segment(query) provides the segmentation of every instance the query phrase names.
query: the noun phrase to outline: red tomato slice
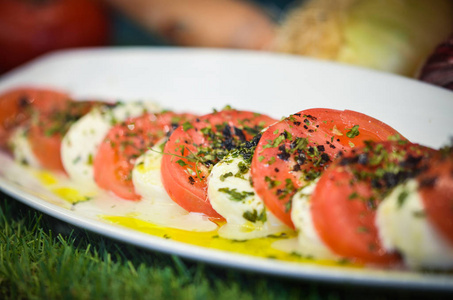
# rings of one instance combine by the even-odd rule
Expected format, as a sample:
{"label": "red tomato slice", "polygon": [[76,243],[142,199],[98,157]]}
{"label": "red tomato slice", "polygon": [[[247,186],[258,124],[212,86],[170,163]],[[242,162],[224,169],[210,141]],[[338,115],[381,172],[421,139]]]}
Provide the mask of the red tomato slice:
{"label": "red tomato slice", "polygon": [[65,102],[65,106],[60,109],[54,109],[45,113],[43,112],[37,114],[30,124],[27,137],[33,152],[39,161],[42,167],[51,170],[65,172],[61,159],[61,143],[64,136],[74,122],[87,113],[97,102],[85,101],[81,102],[77,101],[72,101],[70,102]]}
{"label": "red tomato slice", "polygon": [[52,90],[32,88],[20,88],[8,91],[0,95],[0,149],[5,147],[13,129],[30,119],[30,117],[34,111],[45,113],[62,109],[66,106],[70,98],[67,94]]}
{"label": "red tomato slice", "polygon": [[399,262],[399,256],[393,253],[386,252],[381,243],[378,234],[378,230],[375,224],[376,208],[393,187],[407,179],[415,177],[419,172],[425,168],[429,157],[433,152],[424,147],[406,142],[390,142],[369,142],[367,146],[349,152],[336,159],[320,178],[310,199],[312,220],[315,228],[321,239],[334,253],[361,263],[386,264]]}
{"label": "red tomato slice", "polygon": [[221,160],[230,150],[250,140],[263,129],[276,121],[268,116],[246,111],[228,109],[203,116],[190,123],[183,124],[172,134],[165,147],[161,170],[163,183],[170,197],[182,207],[188,211],[202,213],[212,218],[223,219],[212,207],[207,196],[207,179],[211,167]]}
{"label": "red tomato slice", "polygon": [[426,214],[429,220],[440,233],[453,245],[453,146],[445,150],[440,152],[436,157],[432,159],[430,167],[427,171],[421,174],[417,179],[419,183],[419,189],[425,209]]}
{"label": "red tomato slice", "polygon": [[358,146],[362,146],[366,140],[386,140],[390,137],[399,134],[393,128],[369,116],[349,110],[342,111],[330,109],[308,109],[292,115],[269,127],[263,134],[258,144],[252,161],[251,172],[255,190],[263,200],[267,208],[277,217],[287,225],[294,228],[290,215],[291,209],[291,200],[296,190],[312,180],[317,178],[339,152],[346,152]]}
{"label": "red tomato slice", "polygon": [[161,114],[145,114],[139,117],[131,118],[123,122],[112,127],[104,140],[100,146],[93,162],[94,170],[94,178],[99,187],[111,191],[118,196],[124,199],[131,200],[139,200],[140,196],[135,193],[131,175],[136,159],[145,152],[157,142],[172,132],[174,128],[183,122],[194,119],[195,116],[188,114],[177,114],[170,112],[166,112]]}

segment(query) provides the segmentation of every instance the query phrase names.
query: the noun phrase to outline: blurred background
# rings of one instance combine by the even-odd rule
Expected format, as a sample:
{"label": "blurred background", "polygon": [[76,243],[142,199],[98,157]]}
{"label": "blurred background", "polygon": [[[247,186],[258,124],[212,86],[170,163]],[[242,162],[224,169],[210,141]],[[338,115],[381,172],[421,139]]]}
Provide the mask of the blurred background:
{"label": "blurred background", "polygon": [[54,50],[81,47],[113,46],[165,46],[231,48],[284,53],[325,59],[420,79],[453,90],[453,0],[447,0],[224,0],[0,0],[0,75],[38,56]]}

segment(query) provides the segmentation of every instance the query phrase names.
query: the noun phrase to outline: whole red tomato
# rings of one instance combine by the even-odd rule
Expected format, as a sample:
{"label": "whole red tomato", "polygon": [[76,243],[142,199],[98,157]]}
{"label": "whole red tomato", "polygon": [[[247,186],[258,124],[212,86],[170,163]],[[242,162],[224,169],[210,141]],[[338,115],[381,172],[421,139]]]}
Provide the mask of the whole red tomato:
{"label": "whole red tomato", "polygon": [[73,47],[98,46],[105,45],[109,40],[109,20],[103,6],[95,0],[0,0],[0,74],[42,54],[53,50]]}

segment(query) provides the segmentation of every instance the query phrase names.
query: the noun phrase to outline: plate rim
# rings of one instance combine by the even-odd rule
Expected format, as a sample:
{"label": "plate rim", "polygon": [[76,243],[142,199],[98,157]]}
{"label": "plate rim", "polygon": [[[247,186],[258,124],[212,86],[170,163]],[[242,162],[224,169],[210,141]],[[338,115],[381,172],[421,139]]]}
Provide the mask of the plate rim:
{"label": "plate rim", "polygon": [[[0,188],[13,199],[18,200],[30,207],[74,226],[82,228],[110,238],[131,244],[149,250],[162,252],[171,255],[177,255],[192,260],[249,271],[304,280],[311,280],[335,283],[345,283],[359,285],[369,285],[392,288],[429,289],[453,291],[453,276],[413,273],[414,277],[403,279],[394,278],[390,280],[377,276],[380,271],[374,275],[367,275],[362,272],[356,275],[347,268],[341,268],[333,273],[331,266],[327,267],[313,264],[311,269],[304,265],[302,273],[293,270],[295,265],[300,267],[301,263],[294,263],[282,261],[275,262],[261,258],[230,252],[226,261],[219,260],[220,253],[225,254],[222,250],[212,249],[171,240],[167,240],[126,228],[119,228],[106,223],[78,215],[71,215],[70,211],[54,204],[49,203],[33,195],[25,193],[0,176]],[[211,55],[254,55],[280,57],[277,59],[294,59],[339,68],[343,68],[376,75],[397,78],[411,82],[415,80],[397,75],[359,67],[282,54],[258,53],[254,51],[207,49],[183,49],[172,47],[129,47],[120,49],[102,48],[90,48],[71,50],[63,50],[50,53],[5,74],[0,77],[0,83],[21,73],[26,72],[28,68],[56,58],[73,55],[88,54],[94,51],[98,53],[140,51],[138,52],[163,53],[168,51],[182,55],[186,53],[200,55],[209,53]],[[136,236],[147,236],[153,243],[138,243]],[[430,88],[449,93],[438,87],[417,81],[417,84],[424,84]],[[245,258],[251,262],[253,268],[242,263]],[[307,273],[312,270],[318,271],[315,275]],[[120,232],[120,239],[113,231]],[[389,270],[384,270],[384,275],[388,275]],[[134,239],[130,240],[131,232]],[[208,254],[204,259],[202,254]],[[182,251],[187,248],[190,251]],[[344,277],[345,272],[349,276]],[[196,256],[195,253],[202,253]]]}

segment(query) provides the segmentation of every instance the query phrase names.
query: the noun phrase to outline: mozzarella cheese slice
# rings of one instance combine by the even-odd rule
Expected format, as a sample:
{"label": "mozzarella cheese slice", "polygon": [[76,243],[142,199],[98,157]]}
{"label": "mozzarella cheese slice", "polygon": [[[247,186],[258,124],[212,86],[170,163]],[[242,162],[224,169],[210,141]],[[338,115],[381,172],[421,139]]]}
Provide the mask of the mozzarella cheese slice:
{"label": "mozzarella cheese slice", "polygon": [[34,154],[30,143],[27,137],[27,129],[23,127],[18,127],[13,133],[9,139],[8,145],[12,151],[13,156],[15,161],[21,164],[27,165],[31,167],[38,168],[42,167],[38,159]]}
{"label": "mozzarella cheese slice", "polygon": [[160,226],[192,231],[212,231],[217,229],[217,225],[209,220],[206,216],[196,213],[190,213],[183,209],[170,198],[163,185],[161,179],[161,174],[162,144],[166,141],[159,141],[152,149],[147,151],[137,159],[132,172],[132,178],[135,190],[142,198],[140,205],[147,207],[143,210],[153,212],[146,216],[147,220],[152,223]]}
{"label": "mozzarella cheese slice", "polygon": [[255,193],[250,181],[250,170],[243,172],[243,167],[246,163],[241,155],[229,154],[221,161],[214,166],[208,180],[208,197],[213,208],[222,216],[226,219],[227,223],[220,228],[218,232],[220,237],[229,239],[242,240],[264,237],[271,235],[289,231],[290,229],[268,211],[267,211],[261,198]]}
{"label": "mozzarella cheese slice", "polygon": [[61,152],[62,162],[65,170],[71,179],[87,188],[95,188],[96,186],[94,179],[93,160],[99,146],[111,127],[117,123],[126,120],[127,118],[140,116],[146,112],[155,112],[159,111],[159,107],[155,104],[150,102],[127,102],[123,103],[119,103],[112,107],[108,106],[97,107],[92,110],[73,124],[64,137],[61,146]]}
{"label": "mozzarella cheese slice", "polygon": [[338,259],[339,257],[332,252],[323,242],[319,236],[314,225],[311,214],[311,210],[310,197],[316,186],[317,180],[311,183],[300,190],[293,196],[292,203],[291,218],[298,233],[298,245],[295,251],[305,257],[309,257],[319,259]]}
{"label": "mozzarella cheese slice", "polygon": [[385,248],[390,251],[399,251],[402,255],[407,265],[412,268],[423,268],[450,269],[453,267],[453,248],[437,231],[429,221],[424,213],[424,209],[421,197],[417,191],[418,187],[417,181],[412,179],[394,189],[379,206],[377,211],[376,222],[381,240]]}

